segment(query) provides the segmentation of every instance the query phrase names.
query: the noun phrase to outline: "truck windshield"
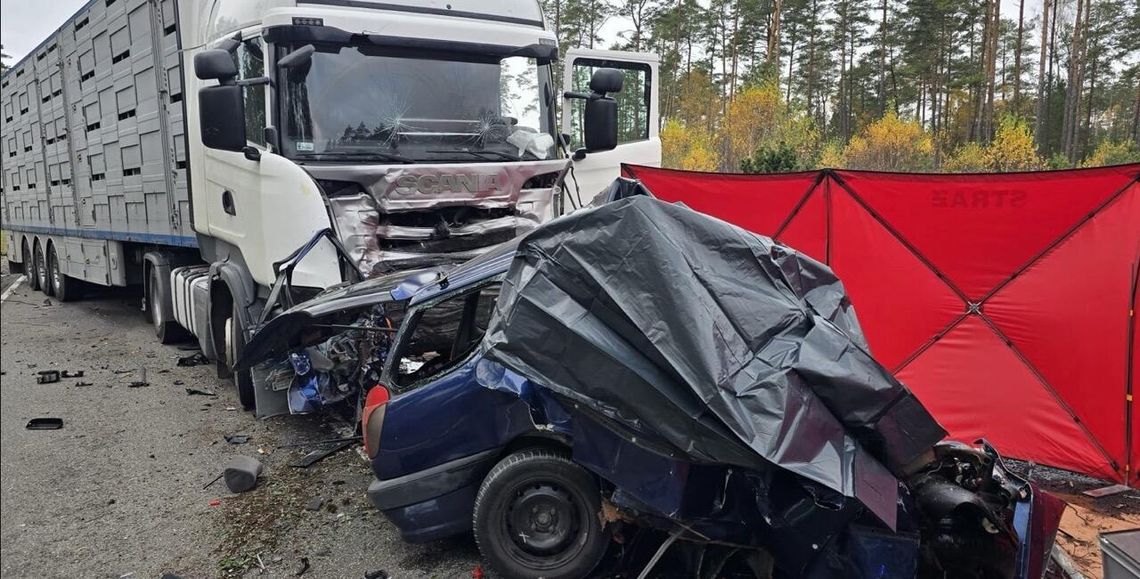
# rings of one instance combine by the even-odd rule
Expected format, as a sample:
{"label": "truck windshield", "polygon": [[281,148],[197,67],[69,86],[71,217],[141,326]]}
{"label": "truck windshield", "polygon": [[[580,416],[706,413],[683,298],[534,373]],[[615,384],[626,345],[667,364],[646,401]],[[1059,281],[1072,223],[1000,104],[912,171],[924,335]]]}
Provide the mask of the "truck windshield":
{"label": "truck windshield", "polygon": [[[436,161],[441,162],[478,162],[550,158],[555,154],[548,94],[552,95],[549,66],[525,57],[455,59],[417,53],[415,59],[370,47],[319,44],[309,63],[282,72],[285,89],[283,99],[283,144],[285,155],[301,160],[332,161],[348,158],[384,162]],[[285,55],[295,47],[284,47]]]}

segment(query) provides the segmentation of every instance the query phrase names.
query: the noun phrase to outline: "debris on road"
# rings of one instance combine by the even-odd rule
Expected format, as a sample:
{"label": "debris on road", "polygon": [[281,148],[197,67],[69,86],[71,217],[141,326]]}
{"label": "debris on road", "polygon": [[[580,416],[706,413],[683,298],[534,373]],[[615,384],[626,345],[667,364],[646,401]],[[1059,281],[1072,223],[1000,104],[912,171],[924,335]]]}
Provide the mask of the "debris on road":
{"label": "debris on road", "polygon": [[76,387],[83,387],[92,386],[93,384],[92,382],[78,381],[73,385]]}
{"label": "debris on road", "polygon": [[320,511],[324,505],[326,501],[325,497],[318,496],[310,499],[305,505],[305,509],[311,511]]}
{"label": "debris on road", "polygon": [[147,380],[147,371],[146,367],[140,367],[138,370],[138,379],[129,382],[127,386],[131,388],[137,388],[151,386]]}
{"label": "debris on road", "polygon": [[262,462],[250,457],[240,456],[233,458],[222,473],[227,487],[231,492],[240,493],[252,490],[257,484],[257,479],[263,470]]}
{"label": "debris on road", "polygon": [[189,367],[208,364],[211,362],[200,352],[195,352],[194,354],[187,356],[179,357],[176,365],[180,367]]}
{"label": "debris on road", "polygon": [[313,451],[307,454],[303,457],[295,461],[289,463],[289,467],[300,468],[307,468],[318,462],[350,447],[356,444],[356,439],[351,439],[337,444],[327,449]]}
{"label": "debris on road", "polygon": [[190,387],[186,387],[185,391],[187,395],[199,395],[213,397],[217,396],[216,392]]}
{"label": "debris on road", "polygon": [[57,430],[63,428],[63,420],[60,418],[48,417],[32,418],[26,425],[26,429],[31,430]]}
{"label": "debris on road", "polygon": [[389,579],[390,575],[386,572],[388,571],[381,569],[366,572],[363,579]]}
{"label": "debris on road", "polygon": [[220,506],[221,504],[221,500],[219,499],[212,499],[208,501],[208,506],[213,507]]}
{"label": "debris on road", "polygon": [[310,568],[310,563],[308,557],[302,557],[300,561],[301,565],[299,569],[296,571],[295,576],[300,576],[305,574]]}
{"label": "debris on road", "polygon": [[55,370],[46,370],[37,372],[36,383],[39,384],[49,384],[59,382],[61,377],[60,371]]}
{"label": "debris on road", "polygon": [[240,433],[236,433],[234,434],[229,434],[224,436],[224,438],[228,443],[236,445],[245,444],[249,441],[251,437],[249,435]]}
{"label": "debris on road", "polygon": [[1082,493],[1086,496],[1094,498],[1098,498],[1117,494],[1129,491],[1130,487],[1120,484],[1115,484],[1113,485],[1087,490]]}

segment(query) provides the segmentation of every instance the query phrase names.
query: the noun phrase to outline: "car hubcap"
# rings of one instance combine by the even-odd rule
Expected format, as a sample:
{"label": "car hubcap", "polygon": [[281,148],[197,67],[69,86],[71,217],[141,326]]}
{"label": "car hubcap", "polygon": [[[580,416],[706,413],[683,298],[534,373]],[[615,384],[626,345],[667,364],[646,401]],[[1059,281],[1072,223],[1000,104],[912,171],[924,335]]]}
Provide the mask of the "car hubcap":
{"label": "car hubcap", "polygon": [[555,554],[565,549],[572,540],[577,529],[576,510],[569,495],[556,484],[544,483],[522,489],[517,493],[509,508],[508,523],[512,538],[519,547],[530,553],[538,555],[548,555]]}

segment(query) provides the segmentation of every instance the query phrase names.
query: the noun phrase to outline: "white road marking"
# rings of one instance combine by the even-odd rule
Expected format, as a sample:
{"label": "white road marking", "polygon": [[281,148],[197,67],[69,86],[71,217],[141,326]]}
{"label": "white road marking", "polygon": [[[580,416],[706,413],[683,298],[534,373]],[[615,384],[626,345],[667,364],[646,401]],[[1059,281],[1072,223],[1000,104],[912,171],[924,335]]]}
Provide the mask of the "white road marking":
{"label": "white road marking", "polygon": [[26,276],[20,275],[15,282],[10,285],[3,293],[0,297],[0,303],[6,300],[10,295],[20,284],[26,280]]}

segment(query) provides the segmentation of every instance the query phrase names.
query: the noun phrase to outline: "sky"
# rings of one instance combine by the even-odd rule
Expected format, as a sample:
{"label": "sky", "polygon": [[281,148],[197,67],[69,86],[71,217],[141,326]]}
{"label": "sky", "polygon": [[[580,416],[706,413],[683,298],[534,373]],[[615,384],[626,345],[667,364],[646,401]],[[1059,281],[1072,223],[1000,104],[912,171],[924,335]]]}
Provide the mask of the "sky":
{"label": "sky", "polygon": [[[85,4],[87,0],[0,0],[0,42],[4,47],[4,53],[13,57],[5,62],[15,64],[80,8]],[[622,30],[628,27],[615,18],[603,28],[603,35],[608,37],[606,44]],[[1002,17],[1015,18],[1018,7],[1018,0],[1002,0]],[[1026,0],[1026,20],[1040,12],[1041,0]]]}

